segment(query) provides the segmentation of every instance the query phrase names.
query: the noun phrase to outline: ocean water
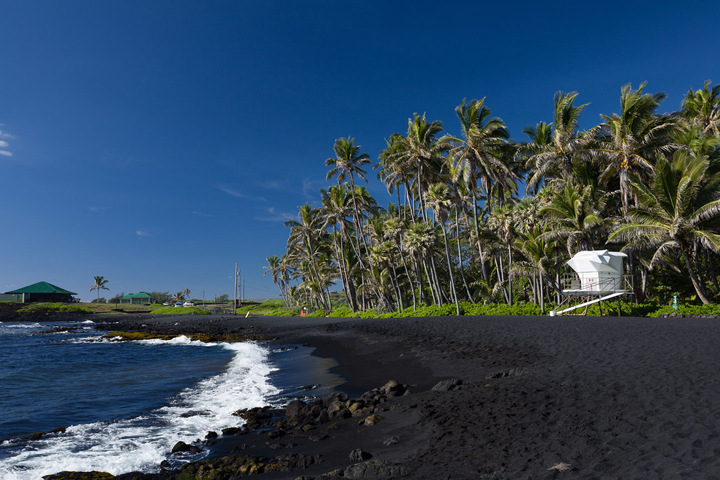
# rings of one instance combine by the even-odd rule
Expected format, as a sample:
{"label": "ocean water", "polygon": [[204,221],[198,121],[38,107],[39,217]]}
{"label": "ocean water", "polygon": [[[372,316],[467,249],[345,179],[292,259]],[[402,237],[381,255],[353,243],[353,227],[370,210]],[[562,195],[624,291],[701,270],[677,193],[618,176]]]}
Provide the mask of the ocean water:
{"label": "ocean water", "polygon": [[[167,461],[174,466],[207,456],[207,450],[194,456],[172,457],[169,452],[178,441],[189,443],[203,439],[209,430],[219,432],[223,428],[242,425],[243,420],[231,414],[238,409],[272,404],[279,405],[293,397],[323,395],[343,380],[326,372],[332,361],[309,357],[309,349],[302,347],[276,349],[250,342],[231,344],[205,344],[180,337],[170,341],[111,342],[101,339],[90,320],[76,324],[63,323],[62,327],[77,327],[75,331],[60,333],[41,333],[56,326],[46,323],[0,323],[0,441],[0,478],[4,480],[34,480],[59,471],[105,471],[115,475],[132,471],[157,472],[161,462]],[[46,434],[38,439],[27,438],[37,432],[47,432],[64,426],[65,432]]]}

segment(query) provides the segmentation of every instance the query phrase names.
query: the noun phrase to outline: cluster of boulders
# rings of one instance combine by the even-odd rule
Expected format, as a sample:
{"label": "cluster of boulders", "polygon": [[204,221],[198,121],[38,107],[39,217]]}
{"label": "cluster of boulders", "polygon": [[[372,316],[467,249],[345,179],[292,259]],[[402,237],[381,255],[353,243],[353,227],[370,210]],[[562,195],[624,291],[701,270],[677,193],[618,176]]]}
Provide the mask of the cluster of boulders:
{"label": "cluster of boulders", "polygon": [[[251,430],[268,430],[268,436],[270,440],[277,440],[289,434],[303,435],[308,434],[323,424],[353,417],[362,417],[357,423],[371,426],[383,419],[378,413],[382,410],[381,405],[391,398],[409,393],[408,386],[395,381],[390,381],[383,386],[364,393],[360,398],[352,399],[344,392],[336,392],[326,397],[308,402],[297,400],[291,401],[287,406],[283,417],[279,411],[266,407],[240,410],[234,414],[246,420],[246,424],[233,433],[245,433]],[[326,436],[322,435],[316,439],[322,439]],[[224,430],[224,434],[231,433]]]}

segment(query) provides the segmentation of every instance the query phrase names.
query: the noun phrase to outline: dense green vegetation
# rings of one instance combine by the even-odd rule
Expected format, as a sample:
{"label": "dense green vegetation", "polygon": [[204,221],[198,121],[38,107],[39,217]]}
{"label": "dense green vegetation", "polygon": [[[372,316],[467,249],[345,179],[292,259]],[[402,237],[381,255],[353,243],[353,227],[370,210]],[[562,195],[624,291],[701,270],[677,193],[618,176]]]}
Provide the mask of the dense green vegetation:
{"label": "dense green vegetation", "polygon": [[48,303],[43,303],[31,304],[26,307],[19,309],[18,312],[25,313],[42,313],[57,312],[80,313],[93,313],[93,310],[89,308],[77,305],[56,303],[46,302]]}
{"label": "dense green vegetation", "polygon": [[191,314],[198,314],[203,315],[210,314],[209,311],[199,307],[180,307],[182,308],[171,306],[162,306],[150,311],[151,314],[180,314],[184,315]]}
{"label": "dense green vegetation", "polygon": [[268,258],[267,271],[279,287],[286,309],[313,306],[330,312],[339,302],[331,296],[333,284],[342,289],[344,309],[335,310],[335,314],[360,311],[418,315],[428,309],[445,314],[467,313],[485,304],[506,304],[487,308],[545,312],[551,303],[558,302],[564,263],[578,251],[596,249],[621,250],[628,254],[627,268],[639,305],[623,307],[642,311],[642,305],[667,305],[676,294],[683,305],[719,301],[720,285],[717,274],[720,239],[720,86],[706,82],[701,89],[688,91],[677,112],[659,113],[664,93],[646,93],[644,83],[637,89],[622,87],[618,112],[601,116],[602,123],[580,132],[578,122],[587,104],[579,104],[577,93],[558,92],[548,113],[549,120],[523,130],[524,141],[514,141],[501,118],[493,117],[484,100],[463,101],[456,109],[459,136],[445,132],[442,123],[416,114],[408,120],[407,132],[390,134],[374,168],[396,202],[383,209],[363,185],[372,161],[350,137],[336,140],[327,176],[338,184],[320,192],[321,207],[300,206],[297,220],[285,223],[290,229],[286,253]]}

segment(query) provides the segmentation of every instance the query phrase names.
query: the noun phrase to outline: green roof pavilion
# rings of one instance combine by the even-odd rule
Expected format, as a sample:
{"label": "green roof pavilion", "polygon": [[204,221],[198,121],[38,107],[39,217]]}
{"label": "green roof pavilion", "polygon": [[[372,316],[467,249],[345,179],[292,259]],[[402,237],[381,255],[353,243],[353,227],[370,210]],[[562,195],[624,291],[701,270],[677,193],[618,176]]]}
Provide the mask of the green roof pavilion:
{"label": "green roof pavilion", "polygon": [[139,304],[152,303],[153,297],[148,294],[149,293],[144,292],[140,292],[136,294],[132,293],[125,295],[120,299],[120,303]]}
{"label": "green roof pavilion", "polygon": [[72,302],[72,296],[77,294],[77,293],[69,291],[55,285],[43,281],[15,290],[7,292],[5,294],[13,294],[22,295],[22,299],[23,303],[30,302]]}

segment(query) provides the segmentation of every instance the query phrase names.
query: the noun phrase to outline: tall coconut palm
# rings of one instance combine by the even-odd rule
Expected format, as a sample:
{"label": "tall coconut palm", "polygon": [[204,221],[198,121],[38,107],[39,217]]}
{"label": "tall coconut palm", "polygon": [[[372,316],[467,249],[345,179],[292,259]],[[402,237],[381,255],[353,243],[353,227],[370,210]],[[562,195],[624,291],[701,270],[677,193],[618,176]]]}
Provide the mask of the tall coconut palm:
{"label": "tall coconut palm", "polygon": [[456,314],[460,315],[459,303],[454,281],[454,277],[453,272],[454,268],[450,258],[449,247],[447,236],[446,223],[449,217],[449,209],[453,203],[450,188],[445,184],[439,183],[431,186],[427,194],[428,205],[433,209],[435,218],[441,228],[443,238],[445,247],[446,259],[449,275],[451,295],[456,307]]}
{"label": "tall coconut palm", "polygon": [[711,222],[720,216],[720,175],[708,176],[709,160],[703,155],[695,156],[683,151],[676,151],[670,159],[661,154],[653,168],[651,184],[647,185],[636,176],[630,176],[628,182],[637,196],[639,206],[627,212],[631,222],[619,226],[610,236],[610,240],[617,239],[626,241],[628,246],[638,245],[651,247],[655,252],[650,262],[651,269],[660,265],[665,255],[676,251],[680,256],[698,296],[704,304],[711,302],[698,269],[697,247],[701,246],[716,253],[720,252],[720,238]]}
{"label": "tall coconut palm", "polygon": [[264,274],[271,273],[272,280],[279,287],[281,295],[286,305],[289,306],[289,302],[283,275],[283,267],[280,259],[277,256],[265,257],[269,265],[264,267]]}
{"label": "tall coconut palm", "polygon": [[[516,176],[507,163],[507,158],[509,134],[503,121],[495,117],[490,117],[491,111],[484,106],[484,98],[466,103],[466,99],[455,109],[456,115],[460,121],[462,138],[445,137],[455,145],[451,152],[451,157],[454,164],[453,173],[453,182],[462,177],[472,196],[473,202],[472,208],[474,218],[475,238],[479,240],[479,233],[478,202],[477,191],[479,186],[485,193],[486,198],[490,200],[492,184],[504,185],[507,180],[514,180]],[[481,244],[478,240],[477,246],[479,255],[484,269],[484,252]],[[488,274],[484,270],[484,278]],[[499,191],[497,196],[503,196]]]}
{"label": "tall coconut palm", "polygon": [[[354,179],[356,175],[368,182],[365,176],[367,171],[360,167],[371,162],[367,153],[360,153],[361,146],[354,145],[354,139],[351,137],[336,139],[334,146],[335,158],[328,158],[325,162],[327,166],[332,166],[331,170],[327,172],[326,180],[329,180],[337,175],[338,185],[348,178],[350,185],[350,190],[353,197],[354,215],[354,220],[356,228],[356,232],[362,232],[361,223],[355,199],[355,181]],[[359,257],[359,261],[362,262],[362,257]]]}
{"label": "tall coconut palm", "polygon": [[573,166],[576,162],[589,160],[593,153],[591,146],[598,131],[597,127],[581,134],[577,131],[580,115],[588,104],[576,106],[574,102],[579,93],[575,92],[568,93],[560,91],[554,95],[554,109],[553,122],[548,125],[544,123],[538,124],[535,129],[527,128],[522,131],[531,138],[531,143],[525,144],[523,148],[527,155],[526,166],[534,171],[527,182],[527,191],[535,190],[540,183],[547,177],[560,178],[567,180],[572,178]]}
{"label": "tall coconut palm", "polygon": [[[347,194],[347,184],[339,184],[341,185],[331,187],[328,191],[321,190],[323,207],[321,211],[321,215],[323,219],[323,227],[331,227],[334,234],[332,238],[341,280],[348,304],[354,312],[356,308],[355,301],[355,290],[352,278],[349,271],[345,253],[345,242],[349,242],[355,249],[355,244],[351,242],[349,233],[350,227],[347,220],[348,217],[352,217],[352,208],[350,198]],[[360,255],[356,250],[356,256]]]}
{"label": "tall coconut palm", "polygon": [[436,237],[434,229],[428,223],[420,222],[411,225],[404,235],[403,243],[411,257],[415,260],[416,278],[421,302],[425,304],[425,294],[423,285],[421,268],[425,267],[426,274],[432,291],[432,285],[431,278],[427,271],[426,262],[431,254],[436,242]]}
{"label": "tall coconut palm", "polygon": [[[402,205],[409,206],[411,194],[410,187],[413,178],[412,169],[407,166],[407,143],[402,135],[395,133],[386,140],[387,147],[379,153],[379,157],[380,161],[372,168],[379,169],[377,177],[385,184],[389,194],[397,193],[398,208]],[[400,186],[404,187],[404,194],[401,201]],[[405,209],[401,209],[402,213],[405,214]]]}
{"label": "tall coconut palm", "polygon": [[673,116],[655,113],[667,95],[661,92],[652,94],[642,92],[647,82],[643,82],[637,90],[632,90],[630,83],[621,88],[621,104],[620,113],[609,116],[601,115],[605,121],[603,125],[607,133],[607,140],[602,143],[600,148],[603,152],[605,167],[602,178],[605,183],[611,178],[617,176],[620,182],[620,191],[623,214],[635,205],[631,197],[632,191],[629,186],[629,178],[631,174],[645,180],[652,171],[655,159],[659,153],[670,153],[681,146],[672,143],[671,139],[677,127],[677,123]]}
{"label": "tall coconut palm", "polygon": [[439,138],[442,128],[442,122],[438,121],[427,122],[425,115],[414,114],[413,118],[408,120],[408,126],[407,135],[399,139],[400,144],[396,148],[395,154],[399,156],[397,161],[413,172],[418,204],[423,221],[427,221],[426,207],[424,197],[425,187],[436,181],[436,177],[444,162],[443,155],[452,146]]}
{"label": "tall coconut palm", "polygon": [[592,188],[588,186],[581,190],[568,183],[563,189],[555,193],[550,203],[541,208],[540,213],[547,216],[550,229],[544,234],[545,238],[556,240],[563,239],[566,243],[567,250],[570,257],[581,250],[593,250],[597,236],[606,223],[601,211],[604,202],[600,199],[594,197]]}
{"label": "tall coconut palm", "polygon": [[531,279],[530,283],[536,302],[541,306],[541,313],[545,313],[545,294],[544,287],[546,283],[546,276],[549,272],[552,265],[552,259],[554,248],[554,242],[546,237],[541,230],[539,225],[534,225],[528,232],[518,232],[518,237],[515,241],[515,246],[524,258],[515,264],[518,271],[527,273]]}
{"label": "tall coconut palm", "polygon": [[95,283],[90,286],[89,291],[97,290],[97,301],[99,304],[100,294],[100,290],[110,290],[106,285],[109,281],[102,276],[94,276]]}
{"label": "tall coconut palm", "polygon": [[711,132],[715,135],[720,135],[720,84],[710,87],[712,81],[708,80],[703,84],[703,89],[695,91],[691,88],[686,94],[683,100],[681,115],[692,123],[698,125],[702,128],[703,133]]}
{"label": "tall coconut palm", "polygon": [[[289,246],[299,253],[305,262],[306,261],[308,266],[307,270],[311,283],[319,288],[323,286],[323,282],[320,273],[318,255],[322,252],[320,235],[325,231],[321,228],[322,222],[319,209],[314,209],[308,204],[299,207],[299,211],[298,220],[292,220],[285,222],[285,226],[291,227],[290,235],[288,240]],[[327,308],[329,304],[329,293],[326,297],[321,289],[323,306]]]}
{"label": "tall coconut palm", "polygon": [[[409,272],[404,253],[403,240],[406,229],[406,224],[401,218],[395,217],[391,217],[385,220],[385,238],[390,239],[398,251],[408,281],[412,283],[412,278]],[[413,309],[416,309],[417,305],[417,299],[414,288],[410,288],[413,300]]]}
{"label": "tall coconut palm", "polygon": [[452,137],[446,137],[446,141],[453,141],[454,147],[451,152],[453,161],[456,166],[453,176],[455,182],[461,175],[466,183],[472,190],[473,195],[478,186],[488,194],[493,183],[504,184],[506,180],[517,178],[507,162],[507,147],[509,143],[509,133],[503,121],[496,117],[490,117],[491,111],[484,105],[484,98],[466,103],[466,99],[455,109],[456,115],[460,121],[462,138]]}

